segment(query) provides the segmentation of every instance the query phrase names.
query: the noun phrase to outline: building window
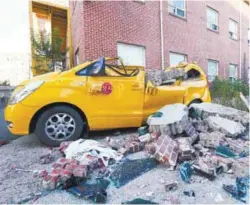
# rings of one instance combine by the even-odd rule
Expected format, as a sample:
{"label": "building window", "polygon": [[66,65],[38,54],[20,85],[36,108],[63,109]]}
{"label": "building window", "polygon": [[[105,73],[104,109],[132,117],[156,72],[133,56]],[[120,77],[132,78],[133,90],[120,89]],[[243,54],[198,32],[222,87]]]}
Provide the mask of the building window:
{"label": "building window", "polygon": [[80,63],[79,52],[79,48],[78,48],[75,53],[75,66],[79,65]]}
{"label": "building window", "polygon": [[168,10],[170,14],[171,13],[177,16],[184,18],[186,18],[186,4],[185,0],[169,0],[168,6]]}
{"label": "building window", "polygon": [[122,58],[124,64],[127,65],[132,65],[145,66],[145,47],[143,46],[134,45],[130,44],[118,43],[117,46],[117,52],[119,57]]}
{"label": "building window", "polygon": [[215,10],[211,8],[207,7],[207,28],[215,31],[218,31],[218,12]]}
{"label": "building window", "polygon": [[212,60],[208,60],[208,66],[207,77],[209,82],[212,82],[218,74],[218,63],[219,65],[218,61]]}
{"label": "building window", "polygon": [[237,65],[235,64],[230,64],[229,67],[229,78],[231,81],[235,81],[237,78]]}
{"label": "building window", "polygon": [[231,19],[229,19],[229,37],[233,39],[237,40],[237,36],[238,24],[237,22]]}
{"label": "building window", "polygon": [[169,56],[170,58],[170,66],[175,66],[182,62],[186,62],[187,60],[187,55],[183,54],[176,53],[172,52],[171,51]]}

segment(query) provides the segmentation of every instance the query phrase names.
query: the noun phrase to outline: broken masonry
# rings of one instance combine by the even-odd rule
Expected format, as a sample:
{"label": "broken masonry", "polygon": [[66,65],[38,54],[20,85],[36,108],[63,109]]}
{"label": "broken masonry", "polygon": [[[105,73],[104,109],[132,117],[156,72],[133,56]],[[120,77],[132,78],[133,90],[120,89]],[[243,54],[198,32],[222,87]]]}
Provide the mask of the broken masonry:
{"label": "broken masonry", "polygon": [[[79,197],[91,200],[96,203],[105,203],[107,200],[107,190],[108,186],[114,186],[119,188],[154,168],[160,163],[168,170],[172,170],[179,169],[179,173],[180,179],[187,183],[192,183],[192,175],[199,175],[211,181],[219,177],[221,172],[232,174],[239,178],[236,181],[236,186],[228,185],[222,186],[226,191],[239,200],[244,201],[247,186],[244,179],[248,174],[249,166],[249,139],[242,137],[249,131],[247,117],[248,113],[220,105],[209,103],[192,104],[189,108],[185,105],[176,103],[178,104],[166,105],[148,117],[146,126],[138,128],[138,133],[125,137],[117,138],[107,137],[103,144],[94,140],[86,140],[82,139],[72,142],[62,142],[60,146],[57,150],[59,154],[53,155],[53,150],[46,155],[40,157],[41,163],[51,163],[51,169],[32,172],[34,176],[42,178],[42,185],[45,189],[52,190],[58,188],[62,188]],[[143,151],[147,153],[146,157],[132,160],[127,158],[131,153],[139,152]],[[171,183],[163,185],[167,192],[176,190],[178,188],[177,183]],[[188,196],[195,196],[194,192],[191,190],[183,193]]]}

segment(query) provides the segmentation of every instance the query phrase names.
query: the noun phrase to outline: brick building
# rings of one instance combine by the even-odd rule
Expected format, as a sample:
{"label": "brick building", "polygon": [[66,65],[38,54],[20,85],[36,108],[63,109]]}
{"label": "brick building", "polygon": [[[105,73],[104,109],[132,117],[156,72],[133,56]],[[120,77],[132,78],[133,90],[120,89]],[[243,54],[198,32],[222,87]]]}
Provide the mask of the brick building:
{"label": "brick building", "polygon": [[249,1],[204,1],[171,0],[167,1],[71,1],[70,6],[72,18],[71,19],[74,62],[75,65],[90,59],[94,59],[103,56],[118,56],[122,57],[126,64],[132,64],[143,65],[147,68],[159,69],[167,66],[176,64],[181,61],[196,61],[207,73],[211,81],[217,75],[224,78],[245,78],[248,74],[249,64],[249,46],[250,8]]}

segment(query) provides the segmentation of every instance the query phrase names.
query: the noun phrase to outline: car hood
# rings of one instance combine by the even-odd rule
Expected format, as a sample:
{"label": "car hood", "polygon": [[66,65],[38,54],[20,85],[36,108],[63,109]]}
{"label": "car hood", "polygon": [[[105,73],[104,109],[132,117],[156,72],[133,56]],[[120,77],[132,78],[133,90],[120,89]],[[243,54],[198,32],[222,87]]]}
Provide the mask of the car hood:
{"label": "car hood", "polygon": [[29,83],[34,81],[41,80],[45,81],[45,82],[52,79],[53,78],[59,77],[58,76],[62,73],[60,72],[53,72],[45,74],[38,76],[37,76],[29,80],[26,80],[19,84],[19,86],[23,86]]}

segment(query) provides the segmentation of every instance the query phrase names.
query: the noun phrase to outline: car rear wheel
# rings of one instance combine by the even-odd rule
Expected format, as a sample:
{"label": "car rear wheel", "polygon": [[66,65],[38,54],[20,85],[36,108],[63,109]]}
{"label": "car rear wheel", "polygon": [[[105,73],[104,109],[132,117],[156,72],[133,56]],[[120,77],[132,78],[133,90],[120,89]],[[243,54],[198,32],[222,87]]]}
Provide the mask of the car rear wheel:
{"label": "car rear wheel", "polygon": [[70,107],[66,106],[57,106],[49,109],[43,112],[40,116],[36,124],[35,133],[41,142],[47,145],[52,146],[59,146],[62,141],[72,141],[76,140],[80,138],[82,134],[87,132],[86,125],[86,124],[79,113],[74,109]]}
{"label": "car rear wheel", "polygon": [[191,101],[188,106],[188,107],[193,104],[198,104],[203,102],[199,99],[194,99],[196,100]]}

